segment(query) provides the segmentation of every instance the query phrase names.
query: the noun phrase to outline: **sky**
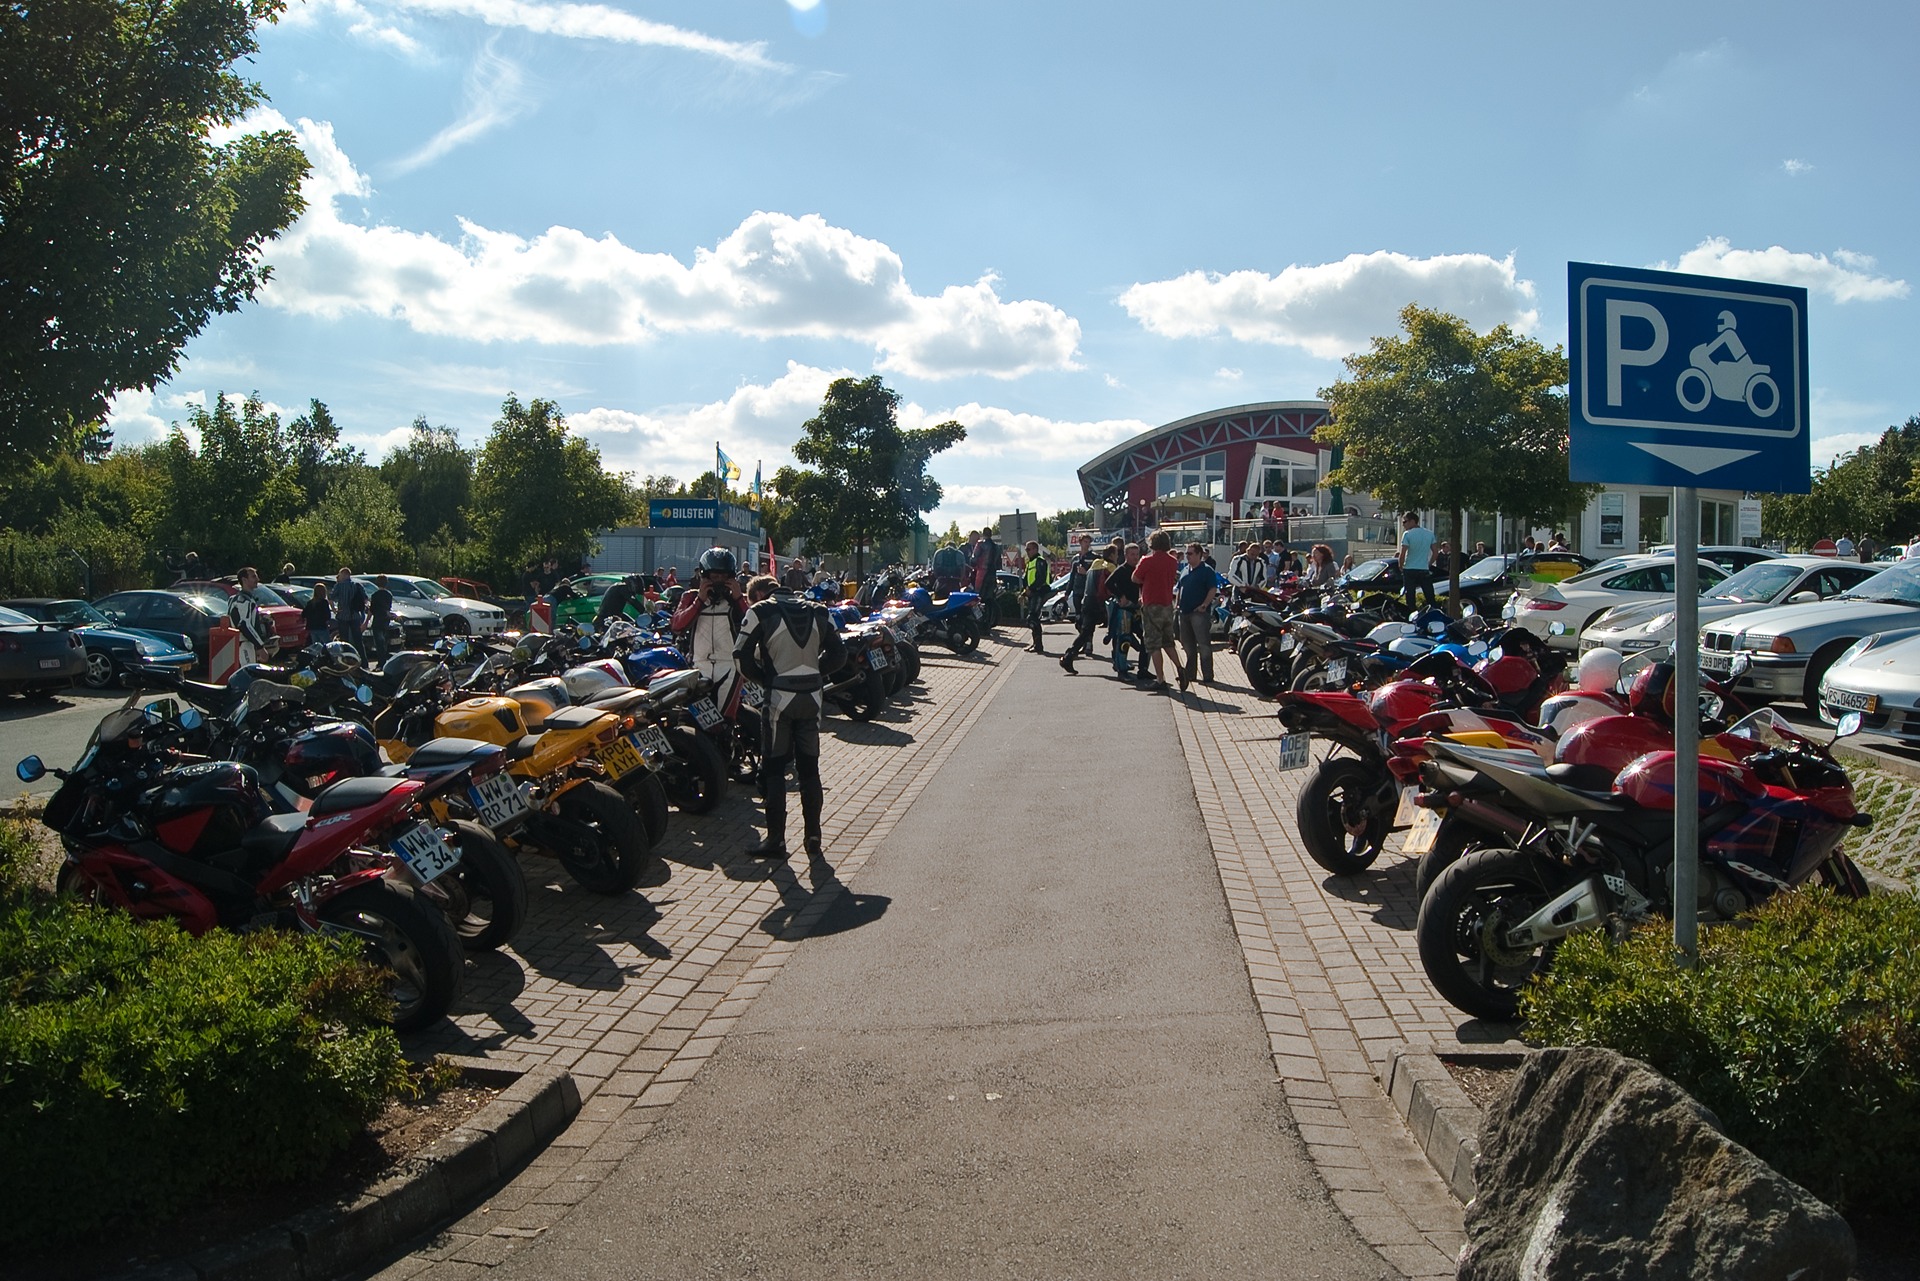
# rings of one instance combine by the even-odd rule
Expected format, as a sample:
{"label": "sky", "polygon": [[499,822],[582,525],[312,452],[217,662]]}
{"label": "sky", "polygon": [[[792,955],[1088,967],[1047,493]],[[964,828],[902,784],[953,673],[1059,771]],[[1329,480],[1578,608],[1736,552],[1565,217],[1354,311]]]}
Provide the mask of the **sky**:
{"label": "sky", "polygon": [[1219,407],[1313,397],[1411,301],[1564,345],[1569,259],[1806,286],[1815,465],[1920,412],[1916,146],[1920,5],[1574,5],[1063,0],[294,0],[247,69],[271,101],[244,126],[293,129],[311,162],[305,215],[265,252],[274,276],[253,304],[207,325],[168,384],[117,398],[110,423],[123,443],[159,436],[212,396],[254,393],[289,416],[322,399],[350,441],[378,460],[420,415],[480,444],[507,394],[553,399],[613,470],[690,479],[712,467],[716,441],[746,472],[779,468],[834,377],[880,375],[899,395],[904,426],[960,420],[969,438],[933,463],[946,496],[931,525],[1081,506],[1076,467],[1134,433]]}

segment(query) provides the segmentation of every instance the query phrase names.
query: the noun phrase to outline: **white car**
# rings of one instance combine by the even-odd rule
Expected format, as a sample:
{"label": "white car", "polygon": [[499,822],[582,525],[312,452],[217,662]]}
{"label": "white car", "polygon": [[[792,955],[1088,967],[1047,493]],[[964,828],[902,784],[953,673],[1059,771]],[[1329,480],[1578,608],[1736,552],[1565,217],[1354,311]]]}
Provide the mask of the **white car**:
{"label": "white car", "polygon": [[[484,601],[455,595],[439,582],[427,577],[399,574],[385,574],[387,587],[395,599],[426,608],[442,616],[448,634],[493,635],[506,630],[506,615],[502,609]],[[370,594],[375,588],[372,576],[358,578]]]}
{"label": "white car", "polygon": [[[1675,563],[1672,556],[1647,555],[1623,558],[1613,566],[1602,565],[1553,584],[1535,587],[1512,597],[1502,615],[1539,635],[1550,647],[1573,651],[1583,630],[1606,611],[1619,606],[1673,600]],[[1703,558],[1698,561],[1699,584],[1703,594],[1728,577],[1727,571]]]}
{"label": "white car", "polygon": [[[1813,602],[1841,594],[1881,571],[1885,566],[1842,561],[1810,555],[1795,555],[1763,560],[1742,569],[1702,595],[1698,608],[1700,627],[1720,622],[1738,614],[1778,604]],[[1604,645],[1625,654],[1669,644],[1674,640],[1674,602],[1664,601],[1616,607],[1583,630],[1578,643],[1581,653]]]}

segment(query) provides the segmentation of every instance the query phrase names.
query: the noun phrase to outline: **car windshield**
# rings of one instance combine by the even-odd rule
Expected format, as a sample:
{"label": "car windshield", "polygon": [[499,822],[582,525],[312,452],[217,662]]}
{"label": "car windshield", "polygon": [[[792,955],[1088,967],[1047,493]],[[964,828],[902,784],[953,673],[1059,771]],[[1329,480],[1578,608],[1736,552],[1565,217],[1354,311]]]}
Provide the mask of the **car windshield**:
{"label": "car windshield", "polygon": [[207,595],[197,594],[180,597],[190,606],[197,609],[202,613],[210,617],[226,617],[229,607],[228,602],[223,599],[217,600]]}
{"label": "car windshield", "polygon": [[1361,582],[1371,581],[1384,575],[1392,562],[1383,559],[1366,561],[1356,566],[1348,575],[1351,580]]}
{"label": "car windshield", "polygon": [[1803,572],[1797,567],[1776,562],[1761,561],[1735,573],[1706,595],[1705,599],[1744,603],[1771,601]]}
{"label": "car windshield", "polygon": [[287,599],[275,590],[263,584],[258,584],[250,591],[250,595],[258,604],[270,606],[285,606],[289,603]]}
{"label": "car windshield", "polygon": [[49,602],[44,608],[44,616],[55,622],[99,626],[113,626],[112,621],[89,603],[78,599]]}
{"label": "car windshield", "polygon": [[1913,605],[1920,605],[1920,563],[1901,562],[1883,571],[1834,599],[1856,599]]}
{"label": "car windshield", "polygon": [[405,584],[419,594],[427,597],[436,599],[449,597],[454,594],[434,580],[423,579]]}
{"label": "car windshield", "polygon": [[0,607],[0,626],[33,625],[36,621],[26,615],[5,607]]}
{"label": "car windshield", "polygon": [[1506,572],[1506,557],[1498,555],[1489,555],[1470,566],[1460,574],[1460,580],[1463,585],[1496,580]]}
{"label": "car windshield", "polygon": [[297,607],[304,607],[313,596],[313,588],[294,585],[286,585],[273,589],[291,604]]}

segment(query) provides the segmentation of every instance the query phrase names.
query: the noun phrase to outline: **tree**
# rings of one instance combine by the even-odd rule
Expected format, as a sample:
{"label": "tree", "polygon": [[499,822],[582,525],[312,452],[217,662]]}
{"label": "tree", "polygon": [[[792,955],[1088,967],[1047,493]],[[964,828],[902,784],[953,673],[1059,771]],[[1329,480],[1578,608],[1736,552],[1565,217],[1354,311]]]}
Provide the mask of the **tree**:
{"label": "tree", "polygon": [[1877,442],[1844,455],[1814,476],[1809,494],[1764,494],[1762,501],[1762,526],[1764,534],[1795,547],[1808,547],[1820,539],[1836,537],[1843,532],[1870,537],[1883,544],[1908,541],[1920,526],[1920,415],[1887,429]]}
{"label": "tree", "polygon": [[1098,525],[1092,510],[1083,508],[1058,511],[1052,516],[1039,519],[1037,523],[1037,537],[1044,548],[1067,548],[1070,532],[1076,528]]}
{"label": "tree", "polygon": [[364,572],[411,570],[416,562],[402,533],[402,518],[392,490],[372,468],[361,465],[340,475],[325,497],[285,527],[282,537],[286,556],[310,573],[330,573],[343,564]]}
{"label": "tree", "polygon": [[[1348,377],[1319,393],[1332,406],[1331,423],[1316,433],[1317,439],[1344,449],[1343,459],[1323,483],[1372,493],[1388,509],[1431,509],[1449,514],[1449,536],[1457,549],[1465,538],[1461,519],[1467,511],[1500,512],[1550,524],[1585,505],[1599,488],[1569,480],[1567,361],[1559,346],[1550,350],[1502,325],[1480,336],[1461,318],[1411,304],[1399,314],[1405,336],[1375,337],[1369,351],[1345,358]],[[1449,568],[1451,600],[1459,600],[1457,559]]]}
{"label": "tree", "polygon": [[322,502],[334,484],[352,472],[366,469],[366,459],[361,450],[340,443],[338,429],[327,406],[316,398],[309,401],[309,412],[296,418],[285,427],[284,446],[298,484],[309,506]]}
{"label": "tree", "polygon": [[965,428],[955,420],[906,432],[897,426],[898,394],[885,387],[877,375],[861,380],[842,378],[831,383],[817,415],[806,422],[792,453],[805,468],[782,467],[773,478],[774,491],[794,506],[786,533],[806,537],[814,549],[837,555],[856,554],[856,573],[863,576],[866,545],[909,538],[915,517],[938,506],[943,490],[927,469],[932,457],[965,439]]}
{"label": "tree", "polygon": [[116,390],[152,387],[175,371],[182,346],[216,313],[231,313],[251,298],[269,273],[259,262],[260,249],[299,215],[306,157],[286,130],[244,135],[215,145],[211,131],[233,125],[265,97],[231,66],[256,51],[255,26],[278,17],[283,0],[65,0],[9,6],[0,32],[0,239],[0,449],[40,458],[76,426],[100,421]]}
{"label": "tree", "polygon": [[197,446],[177,424],[165,445],[169,483],[167,509],[158,529],[162,542],[180,551],[197,550],[206,564],[227,571],[246,563],[277,569],[280,528],[304,508],[305,501],[278,416],[266,410],[256,393],[236,407],[223,393],[212,397],[211,408],[195,407],[188,420],[198,437]]}
{"label": "tree", "polygon": [[445,536],[445,540],[454,544],[471,537],[465,510],[470,503],[475,461],[473,453],[460,445],[457,435],[445,426],[432,427],[423,415],[414,419],[408,439],[379,464],[380,478],[391,488],[402,515],[405,539],[417,547]]}
{"label": "tree", "polygon": [[570,434],[566,419],[554,402],[536,397],[524,405],[510,392],[479,456],[473,479],[468,519],[475,529],[485,530],[496,568],[512,573],[527,561],[551,554],[591,552],[594,534],[619,522],[628,512],[627,477],[604,471],[597,447]]}

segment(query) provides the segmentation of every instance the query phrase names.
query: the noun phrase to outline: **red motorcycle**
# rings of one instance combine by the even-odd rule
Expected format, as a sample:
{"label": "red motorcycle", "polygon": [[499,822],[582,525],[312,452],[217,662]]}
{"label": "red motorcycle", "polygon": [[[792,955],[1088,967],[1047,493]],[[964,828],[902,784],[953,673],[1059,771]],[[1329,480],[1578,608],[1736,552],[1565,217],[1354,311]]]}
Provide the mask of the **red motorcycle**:
{"label": "red motorcycle", "polygon": [[[61,834],[67,855],[58,888],[145,918],[171,917],[190,933],[267,928],[352,935],[362,940],[370,959],[393,974],[394,1027],[414,1031],[443,1017],[458,997],[465,973],[460,940],[441,913],[388,875],[402,859],[427,881],[458,863],[459,852],[420,814],[424,784],[408,779],[354,779],[322,791],[305,813],[274,814],[253,768],[224,760],[182,764],[178,744],[201,719],[192,709],[175,716],[129,705],[104,717],[81,760],[70,771],[50,771],[63,782],[42,815],[44,824]],[[50,772],[36,755],[16,767],[21,781],[35,782]]]}

